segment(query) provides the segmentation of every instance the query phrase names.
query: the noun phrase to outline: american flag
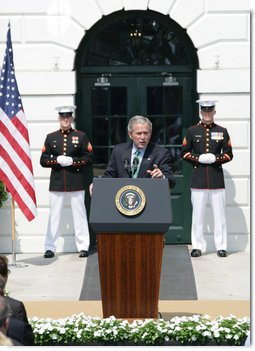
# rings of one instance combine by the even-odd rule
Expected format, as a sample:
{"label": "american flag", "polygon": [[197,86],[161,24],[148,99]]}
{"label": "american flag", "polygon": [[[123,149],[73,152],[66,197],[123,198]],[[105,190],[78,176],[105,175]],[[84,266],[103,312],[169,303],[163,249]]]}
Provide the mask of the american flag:
{"label": "american flag", "polygon": [[6,47],[5,54],[0,76],[0,178],[12,196],[12,199],[16,202],[20,209],[29,221],[35,218],[36,214],[36,199],[35,195],[33,171],[31,157],[29,139],[26,120],[16,80],[13,59],[13,52],[12,48],[10,24],[8,26]]}

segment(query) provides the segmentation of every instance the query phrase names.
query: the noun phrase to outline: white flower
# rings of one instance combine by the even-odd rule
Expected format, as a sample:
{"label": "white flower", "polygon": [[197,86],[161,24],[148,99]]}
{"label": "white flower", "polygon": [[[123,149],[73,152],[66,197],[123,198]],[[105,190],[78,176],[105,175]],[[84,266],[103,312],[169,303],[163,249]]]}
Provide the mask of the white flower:
{"label": "white flower", "polygon": [[95,337],[100,337],[101,336],[101,332],[99,331],[95,331],[94,334]]}
{"label": "white flower", "polygon": [[211,332],[207,331],[204,331],[202,335],[205,336],[211,337],[209,336],[211,336]]}
{"label": "white flower", "polygon": [[217,331],[213,331],[215,332],[213,334],[215,338],[218,338],[220,335],[221,334]]}
{"label": "white flower", "polygon": [[[36,339],[36,345],[45,345],[51,340],[55,340],[68,342],[68,334],[72,335],[72,342],[79,341],[81,343],[88,341],[96,341],[101,340],[110,341],[119,340],[123,337],[132,340],[149,343],[153,345],[157,339],[168,341],[172,338],[176,340],[180,339],[182,343],[187,343],[198,340],[215,339],[219,338],[220,342],[231,340],[232,344],[239,345],[243,336],[248,334],[249,328],[249,318],[246,317],[239,319],[232,317],[224,318],[220,316],[214,321],[209,320],[209,316],[203,316],[195,315],[191,317],[186,316],[173,318],[169,321],[160,320],[156,321],[151,319],[143,321],[137,320],[130,323],[127,320],[123,321],[118,320],[113,316],[103,319],[96,317],[85,316],[83,313],[59,320],[45,319],[39,319],[36,316],[29,320],[32,326]],[[63,334],[66,334],[63,339]]]}

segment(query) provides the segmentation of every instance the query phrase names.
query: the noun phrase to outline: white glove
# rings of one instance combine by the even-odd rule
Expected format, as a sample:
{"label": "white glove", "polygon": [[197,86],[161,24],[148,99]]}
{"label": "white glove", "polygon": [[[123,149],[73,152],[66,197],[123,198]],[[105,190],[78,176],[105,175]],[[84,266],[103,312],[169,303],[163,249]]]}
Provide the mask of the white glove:
{"label": "white glove", "polygon": [[211,153],[206,153],[208,154],[202,154],[200,155],[198,160],[200,163],[207,164],[211,164],[215,162],[216,160],[216,159],[215,155]]}
{"label": "white glove", "polygon": [[73,165],[73,161],[72,157],[66,156],[66,166],[70,166]]}
{"label": "white glove", "polygon": [[61,155],[57,157],[57,163],[61,165],[61,166],[65,166],[65,162],[66,156],[62,155]]}
{"label": "white glove", "polygon": [[63,155],[61,155],[57,157],[57,162],[63,167],[69,166],[73,164],[73,159],[70,157]]}

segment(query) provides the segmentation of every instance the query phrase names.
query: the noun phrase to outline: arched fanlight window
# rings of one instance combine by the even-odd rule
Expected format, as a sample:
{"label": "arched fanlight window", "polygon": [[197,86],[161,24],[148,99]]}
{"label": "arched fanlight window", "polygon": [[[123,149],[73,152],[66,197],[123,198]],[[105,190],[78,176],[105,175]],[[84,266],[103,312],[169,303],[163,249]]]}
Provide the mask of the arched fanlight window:
{"label": "arched fanlight window", "polygon": [[187,35],[184,29],[183,29],[167,16],[162,15],[152,11],[121,11],[101,19],[101,25],[97,25],[96,30],[92,27],[86,34],[86,47],[84,47],[82,64],[78,66],[136,66],[140,65],[144,66],[163,65],[186,65],[190,64],[189,49],[189,45],[187,45]]}

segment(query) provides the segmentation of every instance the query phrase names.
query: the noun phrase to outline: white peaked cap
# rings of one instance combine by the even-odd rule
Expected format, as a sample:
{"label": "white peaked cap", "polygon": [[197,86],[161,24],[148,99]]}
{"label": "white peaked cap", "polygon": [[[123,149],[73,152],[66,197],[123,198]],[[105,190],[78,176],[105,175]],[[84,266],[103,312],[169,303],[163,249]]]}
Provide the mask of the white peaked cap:
{"label": "white peaked cap", "polygon": [[75,111],[76,107],[75,105],[70,105],[72,106],[60,106],[55,108],[58,112],[59,114],[64,113],[73,113]]}
{"label": "white peaked cap", "polygon": [[216,104],[217,100],[198,100],[195,102],[199,103],[199,106],[202,107],[214,107]]}

